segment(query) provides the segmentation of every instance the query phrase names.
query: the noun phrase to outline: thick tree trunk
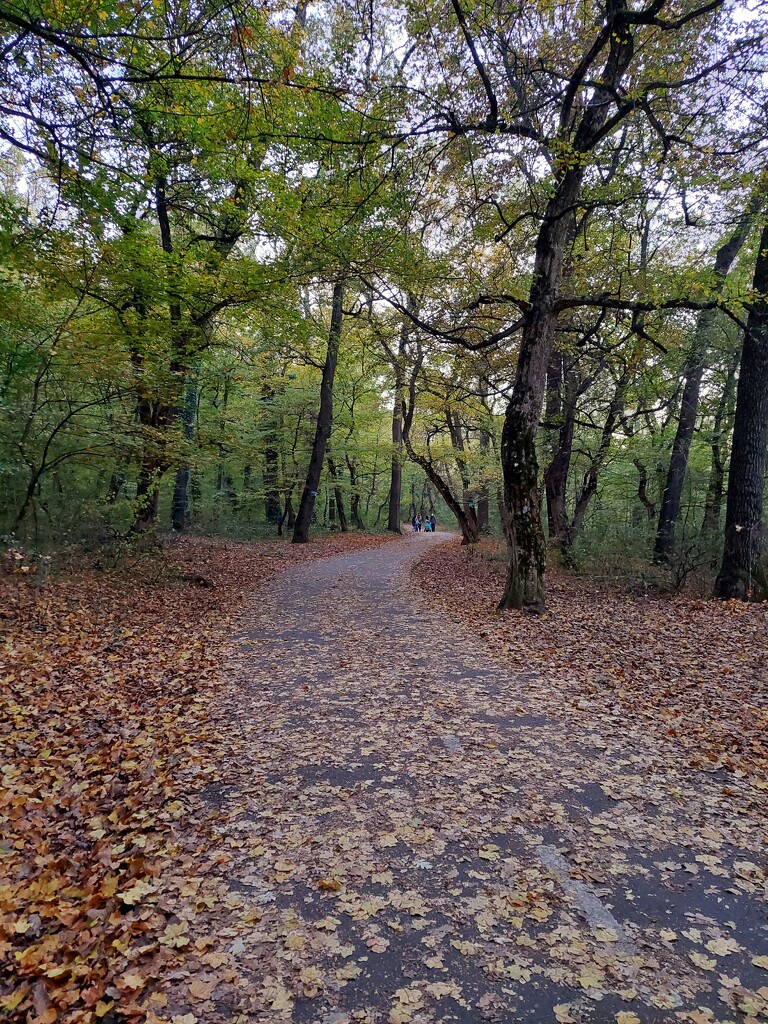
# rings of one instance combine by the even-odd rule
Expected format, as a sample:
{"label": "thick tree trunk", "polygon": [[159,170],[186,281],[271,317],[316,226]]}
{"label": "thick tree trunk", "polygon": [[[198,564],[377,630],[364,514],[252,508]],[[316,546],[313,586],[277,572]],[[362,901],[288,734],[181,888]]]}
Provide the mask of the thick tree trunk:
{"label": "thick tree trunk", "polygon": [[339,281],[334,285],[332,302],[331,321],[326,358],[323,368],[319,409],[314,440],[305,484],[296,520],[292,539],[292,543],[306,543],[309,538],[309,529],[316,498],[318,492],[327,443],[330,436],[333,418],[333,389],[341,332],[343,314],[342,307],[344,288],[344,281]]}
{"label": "thick tree trunk", "polygon": [[[549,539],[551,544],[562,544],[567,534],[569,523],[566,504],[567,487],[574,440],[577,400],[579,390],[575,373],[570,369],[564,372],[563,379],[564,393],[559,412],[560,423],[556,445],[551,462],[545,473]],[[551,381],[551,367],[547,378]]]}
{"label": "thick tree trunk", "polygon": [[548,365],[556,322],[554,305],[559,293],[567,228],[566,211],[575,199],[582,176],[575,172],[566,172],[566,179],[577,179],[550,202],[547,216],[542,225],[537,242],[530,310],[523,331],[514,387],[506,411],[502,432],[501,451],[508,559],[507,584],[498,608],[543,608],[546,549],[541,523],[541,513],[538,483],[538,464],[535,441],[542,408]]}
{"label": "thick tree trunk", "polygon": [[535,440],[541,412],[557,316],[556,303],[560,295],[565,247],[587,165],[587,155],[599,141],[617,92],[635,51],[631,30],[621,16],[627,9],[626,0],[616,0],[607,6],[613,20],[608,53],[602,73],[597,76],[603,84],[594,88],[575,125],[569,131],[569,143],[577,159],[556,172],[554,192],[547,205],[537,239],[527,315],[523,328],[514,387],[505,413],[501,448],[508,562],[507,583],[498,608],[543,608],[546,547],[542,528]]}
{"label": "thick tree trunk", "polygon": [[[718,318],[716,310],[703,310],[699,313],[684,371],[685,378],[678,422],[663,492],[654,551],[654,562],[668,562],[674,546],[675,528],[679,515],[690,449],[697,421],[700,391],[705,365],[705,360]],[[714,264],[715,292],[719,293],[747,237],[762,196],[752,198],[735,231],[717,251]]]}
{"label": "thick tree trunk", "polygon": [[167,429],[175,408],[159,401],[152,401],[147,398],[141,398],[138,407],[138,414],[144,437],[142,453],[137,480],[135,512],[131,532],[140,534],[156,527],[159,504],[159,487],[161,478],[170,466],[167,448]]}
{"label": "thick tree trunk", "polygon": [[721,599],[762,600],[768,598],[768,585],[761,562],[763,551],[763,507],[768,425],[768,224],[762,230],[756,262],[753,286],[756,297],[751,306],[744,335],[738,383],[731,458],[729,467],[724,546],[722,562],[715,586],[715,595]]}
{"label": "thick tree trunk", "polygon": [[391,479],[388,503],[388,514],[387,531],[400,534],[401,531],[402,459],[402,402],[398,393],[395,400],[392,422],[392,439],[393,449],[391,467]]}

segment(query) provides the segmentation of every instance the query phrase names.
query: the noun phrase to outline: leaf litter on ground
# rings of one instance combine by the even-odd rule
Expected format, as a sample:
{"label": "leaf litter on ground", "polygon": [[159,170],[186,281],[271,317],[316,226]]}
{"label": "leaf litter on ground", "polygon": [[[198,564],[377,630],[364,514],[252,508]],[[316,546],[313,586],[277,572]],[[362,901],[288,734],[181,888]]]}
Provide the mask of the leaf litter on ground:
{"label": "leaf litter on ground", "polygon": [[639,596],[558,570],[548,573],[547,610],[543,615],[495,612],[505,585],[505,570],[496,542],[485,541],[476,547],[441,546],[426,553],[414,568],[414,575],[430,601],[443,612],[469,624],[492,653],[503,659],[511,672],[532,673],[557,683],[552,696],[560,708],[593,715],[620,710],[625,720],[633,720],[686,753],[694,767],[712,771],[722,768],[750,777],[757,789],[768,790],[768,604],[714,601],[688,597]]}
{"label": "leaf litter on ground", "polygon": [[[40,570],[15,549],[6,557],[0,621],[0,1017],[44,1024],[61,1021],[150,1020],[170,1004],[156,979],[173,984],[175,970],[195,978],[189,989],[193,999],[208,999],[229,959],[206,938],[190,939],[190,919],[211,909],[200,889],[212,861],[205,848],[185,848],[181,836],[190,834],[190,777],[214,778],[221,737],[209,714],[220,688],[232,617],[246,600],[288,566],[387,542],[390,538],[348,534],[326,536],[306,546],[274,542],[243,544],[185,537],[111,570],[72,567],[40,585]],[[194,951],[196,967],[179,966]]]}

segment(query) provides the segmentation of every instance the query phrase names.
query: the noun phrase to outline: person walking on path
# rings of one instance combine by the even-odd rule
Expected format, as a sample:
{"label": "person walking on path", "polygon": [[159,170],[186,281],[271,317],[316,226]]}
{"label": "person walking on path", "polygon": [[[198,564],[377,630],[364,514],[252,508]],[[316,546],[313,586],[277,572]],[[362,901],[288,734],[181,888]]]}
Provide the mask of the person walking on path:
{"label": "person walking on path", "polygon": [[429,520],[432,533],[436,532],[436,518],[434,512],[430,515]]}
{"label": "person walking on path", "polygon": [[418,528],[418,518],[415,512],[411,520],[412,524],[412,528],[413,532],[417,532]]}

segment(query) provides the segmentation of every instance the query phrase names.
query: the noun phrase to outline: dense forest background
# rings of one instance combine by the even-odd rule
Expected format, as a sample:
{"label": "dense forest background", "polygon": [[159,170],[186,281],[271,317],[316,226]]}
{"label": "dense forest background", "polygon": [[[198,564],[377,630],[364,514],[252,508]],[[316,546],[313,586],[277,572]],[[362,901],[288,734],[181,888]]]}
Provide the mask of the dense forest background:
{"label": "dense forest background", "polygon": [[763,512],[768,404],[768,228],[766,224],[766,58],[764,8],[724,2],[487,3],[242,3],[99,0],[0,3],[4,72],[0,86],[0,521],[10,541],[41,548],[176,529],[246,537],[278,532],[304,542],[313,528],[399,531],[415,512],[433,511],[470,544],[489,531],[505,538],[509,569],[502,606],[542,606],[546,560],[680,586],[694,576],[723,597],[764,598]]}

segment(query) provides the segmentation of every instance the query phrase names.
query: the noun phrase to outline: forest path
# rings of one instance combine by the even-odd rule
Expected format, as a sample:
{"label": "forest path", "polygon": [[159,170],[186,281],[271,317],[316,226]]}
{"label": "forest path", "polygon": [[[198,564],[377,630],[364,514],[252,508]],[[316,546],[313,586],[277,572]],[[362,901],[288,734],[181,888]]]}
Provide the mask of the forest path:
{"label": "forest path", "polygon": [[[348,1022],[499,1021],[700,1022],[757,1019],[768,975],[753,959],[768,949],[760,851],[766,839],[745,789],[722,773],[693,773],[642,734],[596,727],[588,712],[561,708],[556,680],[508,674],[463,624],[437,620],[409,578],[409,564],[429,545],[446,541],[438,532],[298,567],[280,575],[242,620],[231,695],[222,711],[231,741],[218,781],[201,793],[212,811],[226,866],[226,901],[232,924],[230,953],[240,977],[229,1019],[341,1024]],[[215,1007],[227,1017],[226,1000]]]}

